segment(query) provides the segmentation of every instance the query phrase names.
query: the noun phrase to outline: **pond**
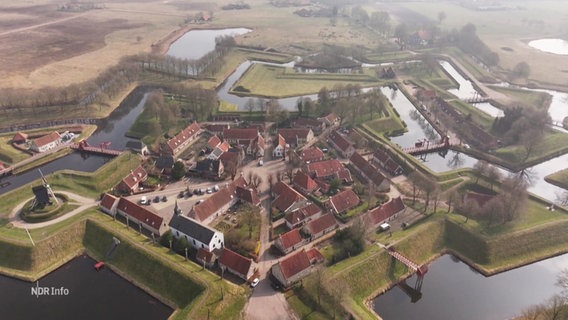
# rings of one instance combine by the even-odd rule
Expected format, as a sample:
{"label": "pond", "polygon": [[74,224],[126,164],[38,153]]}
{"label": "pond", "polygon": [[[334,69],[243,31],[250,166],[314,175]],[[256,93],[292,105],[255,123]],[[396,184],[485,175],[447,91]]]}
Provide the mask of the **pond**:
{"label": "pond", "polygon": [[207,29],[191,30],[171,44],[167,52],[168,55],[178,58],[193,60],[200,58],[215,48],[215,38],[222,36],[236,36],[245,34],[251,32],[251,29],[243,28],[229,28],[227,29]]}
{"label": "pond", "polygon": [[[413,304],[410,298],[398,285],[373,300],[372,307],[375,312],[385,319],[399,319],[412,320],[426,319],[495,320],[510,319],[531,305],[543,302],[561,290],[555,284],[558,273],[568,266],[568,255],[559,256],[506,272],[489,277],[485,277],[451,255],[444,255],[429,265],[429,271],[424,277],[421,289],[421,298]],[[414,288],[417,276],[413,276],[405,281],[410,287]]]}
{"label": "pond", "polygon": [[568,41],[561,39],[540,39],[534,40],[529,42],[528,45],[531,47],[544,52],[560,55],[568,55]]}
{"label": "pond", "polygon": [[[166,319],[172,314],[173,310],[106,267],[97,272],[93,266],[97,262],[84,254],[72,260],[48,275],[42,278],[36,284],[7,277],[0,276],[0,307],[3,319],[73,319],[90,320],[113,319],[146,319],[151,320]],[[49,295],[42,295],[32,294],[32,287],[50,287]],[[55,287],[58,291],[50,289]]]}

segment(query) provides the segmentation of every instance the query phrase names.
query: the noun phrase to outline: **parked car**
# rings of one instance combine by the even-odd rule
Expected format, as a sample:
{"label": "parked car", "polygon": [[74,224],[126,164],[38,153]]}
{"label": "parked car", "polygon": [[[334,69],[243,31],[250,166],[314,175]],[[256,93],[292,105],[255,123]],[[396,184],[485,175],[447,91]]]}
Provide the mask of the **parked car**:
{"label": "parked car", "polygon": [[143,196],[140,201],[141,206],[142,205],[145,205],[149,202],[146,196]]}
{"label": "parked car", "polygon": [[160,196],[155,196],[153,200],[154,203],[156,203],[160,202]]}
{"label": "parked car", "polygon": [[384,231],[389,230],[391,226],[389,225],[391,224],[385,223],[384,223],[380,225],[379,228],[380,231]]}
{"label": "parked car", "polygon": [[166,202],[167,200],[167,196],[164,195],[161,199],[162,202]]}
{"label": "parked car", "polygon": [[255,278],[251,283],[250,285],[252,289],[253,288],[257,286],[260,280],[258,279],[260,278]]}
{"label": "parked car", "polygon": [[207,188],[206,193],[211,194],[213,192],[212,189],[213,188]]}
{"label": "parked car", "polygon": [[178,198],[183,198],[185,196],[185,192],[183,191],[182,191],[178,194]]}
{"label": "parked car", "polygon": [[259,160],[258,165],[259,166],[263,166],[263,160]]}
{"label": "parked car", "polygon": [[213,188],[213,191],[216,192],[220,190],[219,186],[217,185],[216,184]]}

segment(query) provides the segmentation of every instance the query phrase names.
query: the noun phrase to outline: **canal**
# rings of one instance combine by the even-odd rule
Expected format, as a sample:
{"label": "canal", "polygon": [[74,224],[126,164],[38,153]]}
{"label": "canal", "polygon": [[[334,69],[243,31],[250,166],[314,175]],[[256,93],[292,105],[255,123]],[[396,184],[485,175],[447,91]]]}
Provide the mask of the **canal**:
{"label": "canal", "polygon": [[[86,320],[117,319],[159,320],[168,318],[174,310],[156,299],[107,268],[95,272],[93,265],[97,262],[84,254],[72,260],[35,283],[26,282],[0,275],[0,309],[2,313],[1,319],[41,319],[45,320],[76,319]],[[43,295],[37,294],[39,290],[32,291],[32,287],[48,287],[49,291]]]}
{"label": "canal", "polygon": [[[86,140],[92,145],[97,145],[103,142],[111,141],[110,148],[121,150],[125,148],[127,141],[134,140],[124,136],[138,115],[142,112],[148,93],[151,89],[141,87],[133,91],[111,114],[108,118],[99,121],[97,130]],[[19,174],[6,177],[0,179],[4,187],[0,188],[0,195],[7,192],[15,189],[40,178],[40,175],[37,169],[41,169],[42,173],[46,175],[57,171],[66,169],[87,172],[93,172],[99,168],[111,159],[111,157],[91,154],[83,154],[79,152],[74,152],[70,154],[43,165],[35,169]]]}

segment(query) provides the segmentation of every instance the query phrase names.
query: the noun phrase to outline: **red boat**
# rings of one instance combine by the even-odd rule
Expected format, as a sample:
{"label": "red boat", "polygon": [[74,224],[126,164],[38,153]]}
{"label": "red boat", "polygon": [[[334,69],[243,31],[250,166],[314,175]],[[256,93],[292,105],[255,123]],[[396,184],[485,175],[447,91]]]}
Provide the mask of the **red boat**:
{"label": "red boat", "polygon": [[97,271],[103,268],[104,266],[104,262],[101,261],[101,262],[96,263],[94,266],[95,270],[97,270]]}

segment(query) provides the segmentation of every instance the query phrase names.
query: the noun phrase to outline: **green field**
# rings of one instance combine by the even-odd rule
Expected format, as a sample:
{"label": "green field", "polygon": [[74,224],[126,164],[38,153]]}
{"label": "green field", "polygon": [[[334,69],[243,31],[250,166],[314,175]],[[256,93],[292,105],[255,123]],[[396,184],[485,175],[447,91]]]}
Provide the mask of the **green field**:
{"label": "green field", "polygon": [[565,189],[568,189],[568,167],[567,169],[563,169],[547,176],[545,178],[546,181],[550,183],[561,187]]}
{"label": "green field", "polygon": [[[316,93],[323,87],[330,89],[338,84],[345,85],[349,84],[358,85],[362,87],[371,87],[378,86],[382,83],[374,76],[372,71],[368,70],[362,74],[336,74],[320,73],[316,74],[295,72],[293,69],[289,68],[265,65],[261,64],[253,64],[234,85],[230,92],[234,94],[261,96],[279,98],[312,94]],[[238,90],[238,87],[246,89],[246,91]]]}

